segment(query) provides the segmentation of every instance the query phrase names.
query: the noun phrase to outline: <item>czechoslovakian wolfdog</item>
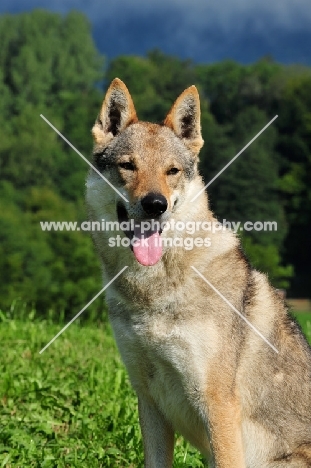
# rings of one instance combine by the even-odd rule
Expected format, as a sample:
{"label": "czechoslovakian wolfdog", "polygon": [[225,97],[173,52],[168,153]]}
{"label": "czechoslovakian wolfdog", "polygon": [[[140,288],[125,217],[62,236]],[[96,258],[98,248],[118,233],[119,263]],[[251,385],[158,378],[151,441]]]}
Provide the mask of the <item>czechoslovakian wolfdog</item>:
{"label": "czechoslovakian wolfdog", "polygon": [[[191,201],[204,187],[197,169],[198,153],[204,143],[201,136],[199,95],[195,86],[188,87],[176,100],[163,123],[159,125],[138,120],[132,99],[124,83],[116,78],[110,85],[93,129],[94,145],[94,165],[118,191],[113,190],[94,169],[90,171],[87,182],[87,204],[91,221],[119,222],[117,234],[123,243],[112,240],[110,231],[94,232],[93,238],[102,263],[105,283],[114,278],[123,267],[128,267],[109,287],[106,295],[110,319],[119,349],[138,397],[139,415],[147,468],[167,468],[173,465],[174,430],[178,431],[209,459],[210,466],[220,468],[311,468],[311,351],[297,325],[288,315],[283,302],[264,275],[251,268],[241,249],[238,237],[228,229],[209,233],[209,243],[202,223],[216,221],[209,208],[207,195],[204,190],[195,201]],[[173,222],[195,222],[198,228],[191,234],[171,228]],[[184,248],[190,237],[193,248]],[[236,313],[235,308],[247,319],[248,324]],[[255,330],[259,332],[275,349],[268,345]]]}

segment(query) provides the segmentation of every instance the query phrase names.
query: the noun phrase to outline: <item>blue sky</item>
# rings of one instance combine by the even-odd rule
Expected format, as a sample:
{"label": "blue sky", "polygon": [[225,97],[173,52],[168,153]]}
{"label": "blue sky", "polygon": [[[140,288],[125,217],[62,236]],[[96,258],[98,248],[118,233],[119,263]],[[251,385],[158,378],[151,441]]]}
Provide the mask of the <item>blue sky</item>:
{"label": "blue sky", "polygon": [[1,0],[0,13],[13,13],[30,11],[34,8],[43,8],[64,13],[72,9],[80,10],[87,15],[92,25],[94,37],[99,50],[109,58],[122,54],[133,54],[144,55],[148,50],[157,47],[167,53],[205,63],[231,58],[243,63],[251,63],[268,54],[281,63],[299,63],[311,65],[311,0],[88,0]]}

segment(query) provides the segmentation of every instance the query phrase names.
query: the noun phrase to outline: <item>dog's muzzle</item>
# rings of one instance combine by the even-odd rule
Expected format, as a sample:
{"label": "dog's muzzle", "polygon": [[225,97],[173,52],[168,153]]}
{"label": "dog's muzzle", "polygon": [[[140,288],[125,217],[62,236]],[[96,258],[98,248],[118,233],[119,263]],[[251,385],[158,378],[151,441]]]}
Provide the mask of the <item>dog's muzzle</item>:
{"label": "dog's muzzle", "polygon": [[[130,245],[137,261],[144,266],[151,266],[156,264],[160,259],[162,255],[162,248],[161,237],[162,229],[159,222],[160,216],[168,209],[168,204],[166,199],[162,194],[150,193],[142,198],[140,202],[146,217],[140,220],[136,219],[129,220],[128,213],[122,202],[117,203],[117,212],[119,223],[127,222],[123,224],[127,226],[127,228],[121,228],[131,242]],[[156,221],[156,223],[152,223],[152,221]]]}

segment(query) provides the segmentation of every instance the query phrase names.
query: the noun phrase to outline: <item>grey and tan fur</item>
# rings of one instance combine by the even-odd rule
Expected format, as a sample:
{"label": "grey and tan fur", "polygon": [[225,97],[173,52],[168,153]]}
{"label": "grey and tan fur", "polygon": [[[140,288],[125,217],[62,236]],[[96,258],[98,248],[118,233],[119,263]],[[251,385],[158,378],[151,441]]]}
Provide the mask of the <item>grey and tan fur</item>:
{"label": "grey and tan fur", "polygon": [[[130,248],[108,246],[109,232],[94,232],[94,241],[102,262],[105,284],[125,266],[129,266],[106,291],[110,318],[119,349],[138,397],[139,414],[145,453],[145,468],[167,468],[172,466],[175,429],[210,459],[210,466],[220,468],[311,468],[311,356],[310,349],[297,326],[289,317],[283,303],[264,275],[252,269],[245,258],[236,235],[226,230],[210,234],[211,246],[189,250],[178,247],[164,247],[161,257],[151,267],[140,264]],[[205,191],[193,202],[189,201],[204,187],[197,169],[198,154],[203,142],[200,129],[200,108],[198,92],[193,85],[179,96],[162,125],[138,121],[130,94],[122,81],[115,79],[110,86],[93,130],[94,142],[94,163],[127,199],[128,204],[92,170],[87,179],[87,202],[91,220],[117,221],[120,215],[140,221],[146,219],[193,221],[214,220]],[[277,355],[190,267],[193,266],[278,349]],[[143,207],[147,196],[152,208],[146,213]],[[191,237],[206,237],[206,232],[197,231]],[[162,231],[163,238],[177,234],[169,231]],[[190,236],[182,231],[179,236]]]}

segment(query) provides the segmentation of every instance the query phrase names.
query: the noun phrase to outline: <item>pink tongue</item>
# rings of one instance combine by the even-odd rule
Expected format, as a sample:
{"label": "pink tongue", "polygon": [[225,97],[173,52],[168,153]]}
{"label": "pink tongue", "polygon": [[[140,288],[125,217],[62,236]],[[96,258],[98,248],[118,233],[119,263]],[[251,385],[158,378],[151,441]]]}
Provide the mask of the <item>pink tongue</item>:
{"label": "pink tongue", "polygon": [[160,235],[158,231],[145,231],[143,234],[141,231],[141,227],[135,225],[134,232],[135,242],[133,246],[133,251],[136,258],[139,263],[145,266],[151,266],[156,264],[160,259],[162,255],[162,248]]}

